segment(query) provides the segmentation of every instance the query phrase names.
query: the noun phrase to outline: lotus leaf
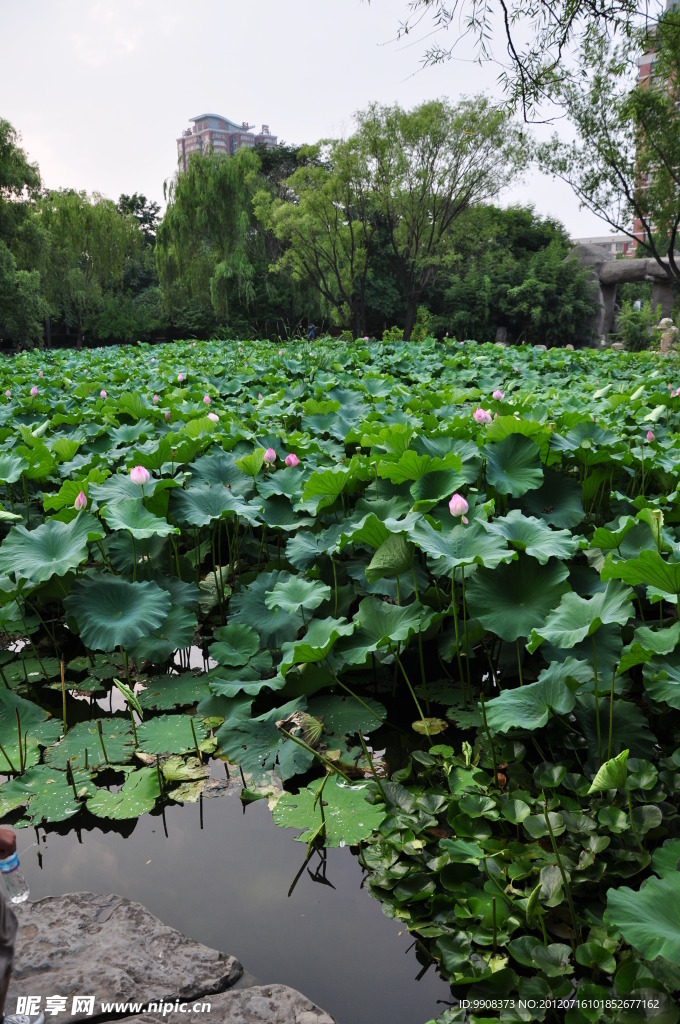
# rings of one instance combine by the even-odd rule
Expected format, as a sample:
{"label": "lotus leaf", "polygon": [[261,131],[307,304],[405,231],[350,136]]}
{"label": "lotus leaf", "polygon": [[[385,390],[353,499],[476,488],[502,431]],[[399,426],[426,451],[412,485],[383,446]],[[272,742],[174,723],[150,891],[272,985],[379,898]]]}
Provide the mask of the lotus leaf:
{"label": "lotus leaf", "polygon": [[162,626],[170,610],[171,598],[169,593],[152,581],[130,582],[119,577],[98,574],[77,580],[64,603],[67,613],[75,619],[84,642],[93,650],[113,651],[118,647],[125,647],[150,634]]}
{"label": "lotus leaf", "polygon": [[[60,741],[46,750],[44,759],[52,767],[65,770],[68,762],[75,769],[83,769],[85,765],[85,756],[87,751],[87,765],[90,770],[100,770],[109,765],[121,765],[131,762],[134,755],[134,740],[129,720],[125,718],[104,718],[85,722],[80,722],[73,726]],[[98,727],[101,726],[101,737]]]}
{"label": "lotus leaf", "polygon": [[150,513],[145,507],[141,497],[118,500],[113,504],[107,504],[100,514],[111,530],[126,530],[137,539],[144,539],[154,536],[163,536],[180,533],[179,529],[171,525],[164,520]]}
{"label": "lotus leaf", "polygon": [[22,526],[13,526],[0,547],[0,572],[13,574],[16,580],[26,580],[35,585],[48,580],[52,575],[62,576],[86,560],[88,553],[88,542],[102,538],[105,533],[92,515],[82,513],[68,524],[51,518],[35,529],[30,531]]}
{"label": "lotus leaf", "polygon": [[543,471],[538,444],[519,433],[513,433],[500,442],[486,445],[484,451],[487,461],[487,479],[499,494],[519,497],[532,490],[539,488],[543,481]]}
{"label": "lotus leaf", "polygon": [[481,622],[484,627],[507,641],[514,641],[520,637],[527,637],[544,622],[547,615],[569,589],[567,578],[569,570],[562,562],[552,560],[546,564],[539,564],[527,555],[523,555],[515,562],[499,566],[494,570],[479,569],[467,586],[470,614]]}
{"label": "lotus leaf", "polygon": [[[379,825],[385,814],[384,808],[370,805],[366,800],[366,785],[362,784],[353,786],[335,778],[329,778],[324,786],[322,797],[323,802],[324,828],[319,837],[323,845],[331,847],[356,844],[367,838]],[[295,840],[306,843],[311,841],[321,821],[320,808],[316,796],[320,784],[316,780],[296,795],[285,792],[278,801],[273,812],[274,821],[281,826],[305,830]]]}
{"label": "lotus leaf", "polygon": [[255,629],[248,625],[240,623],[231,623],[215,631],[216,642],[209,647],[210,655],[218,664],[233,667],[245,666],[259,649],[259,637]]}
{"label": "lotus leaf", "polygon": [[205,739],[207,734],[202,721],[198,718],[193,718],[187,714],[175,715],[165,714],[148,719],[137,726],[137,737],[139,749],[147,753],[156,754],[166,753],[175,754],[185,753],[196,749],[196,743],[201,744]]}
{"label": "lotus leaf", "polygon": [[625,887],[609,890],[607,897],[608,918],[621,932],[625,940],[647,960],[663,957],[676,965],[680,965],[680,921],[676,910],[680,902],[680,872],[668,872],[663,878],[650,877],[637,892]]}
{"label": "lotus leaf", "polygon": [[633,614],[630,589],[616,582],[609,582],[605,590],[596,594],[591,599],[585,599],[573,593],[568,593],[563,596],[559,606],[549,614],[544,625],[539,629],[532,632],[530,643],[526,646],[530,652],[535,651],[544,640],[559,648],[571,648],[585,638],[592,635],[604,624],[625,625]]}
{"label": "lotus leaf", "polygon": [[117,820],[137,818],[153,809],[160,795],[160,786],[156,767],[145,767],[129,773],[121,787],[116,793],[100,788],[88,801],[88,811],[99,817]]}
{"label": "lotus leaf", "polygon": [[331,596],[331,589],[328,585],[315,581],[310,581],[298,576],[292,576],[285,580],[279,580],[265,596],[265,606],[270,610],[279,609],[289,614],[295,613],[299,609],[314,610]]}
{"label": "lotus leaf", "polygon": [[188,673],[183,673],[179,675],[169,675],[157,676],[147,681],[145,688],[139,695],[139,703],[143,709],[160,710],[167,710],[177,707],[185,707],[194,705],[209,695],[208,683],[205,675],[199,676]]}

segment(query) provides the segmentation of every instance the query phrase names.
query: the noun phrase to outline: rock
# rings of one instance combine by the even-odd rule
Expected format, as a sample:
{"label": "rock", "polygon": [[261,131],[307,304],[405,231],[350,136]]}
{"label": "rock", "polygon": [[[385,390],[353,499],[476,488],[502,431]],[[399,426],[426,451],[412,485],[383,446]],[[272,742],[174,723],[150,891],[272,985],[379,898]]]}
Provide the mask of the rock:
{"label": "rock", "polygon": [[[244,980],[248,987],[230,988],[244,975],[242,965],[232,956],[202,945],[163,923],[141,905],[115,895],[76,893],[17,906],[19,925],[15,965],[7,1000],[8,1013],[15,1011],[18,995],[39,997],[41,1009],[46,1010],[46,1000],[59,995],[66,1002],[58,1012],[59,1024],[96,1017],[100,1023],[109,1017],[130,1024],[334,1024],[334,1020],[302,994],[283,985],[252,985],[250,976]],[[74,1013],[73,998],[94,996],[94,1008],[83,1007]],[[127,1003],[127,1011],[103,1009],[105,1003]]]}
{"label": "rock", "polygon": [[611,349],[615,351],[621,351],[625,350],[625,347],[624,343],[619,342],[615,342],[611,344]]}
{"label": "rock", "polygon": [[535,351],[547,351],[547,346],[543,344],[537,344],[533,346],[533,347]]}
{"label": "rock", "polygon": [[334,1019],[297,991],[282,985],[272,985],[233,990],[218,994],[205,1000],[210,1003],[210,1010],[196,1013],[170,1010],[166,1013],[154,1011],[126,1018],[125,1024],[334,1024]]}
{"label": "rock", "polygon": [[8,997],[8,1006],[13,1013],[18,995],[30,995],[44,998],[58,994],[67,999],[66,1010],[59,1013],[59,1024],[87,1018],[87,1012],[71,1013],[73,996],[94,995],[96,1015],[100,1001],[133,1000],[144,1004],[161,999],[174,1002],[176,998],[185,1000],[218,992],[232,986],[244,972],[236,958],[203,945],[165,925],[139,904],[112,894],[75,893],[24,904],[18,907],[19,930],[15,961]]}
{"label": "rock", "polygon": [[570,351],[574,351],[575,349],[573,344],[569,343],[565,345],[565,350]]}

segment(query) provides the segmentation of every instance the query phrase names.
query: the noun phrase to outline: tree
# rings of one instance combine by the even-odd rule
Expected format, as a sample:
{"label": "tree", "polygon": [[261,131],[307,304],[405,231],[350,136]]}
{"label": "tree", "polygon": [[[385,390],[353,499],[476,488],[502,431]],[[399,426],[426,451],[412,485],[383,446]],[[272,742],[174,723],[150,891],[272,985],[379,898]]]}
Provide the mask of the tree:
{"label": "tree", "polygon": [[53,316],[63,318],[66,324],[76,328],[78,347],[82,344],[84,332],[88,319],[95,315],[105,296],[122,292],[126,264],[137,257],[141,243],[141,231],[133,216],[121,213],[113,202],[97,194],[90,198],[84,192],[54,191],[45,195],[40,205],[41,220],[49,240],[49,257],[44,282],[45,293]]}
{"label": "tree", "polygon": [[285,181],[279,195],[273,195],[270,189],[261,189],[254,198],[257,218],[282,244],[281,252],[271,268],[275,271],[289,270],[296,282],[310,282],[335,312],[336,324],[350,324],[356,338],[364,334],[366,291],[372,240],[378,222],[369,167],[355,140],[351,139],[346,142],[332,141],[301,149],[299,157],[305,161]]}
{"label": "tree", "polygon": [[156,258],[160,281],[173,308],[172,290],[179,284],[183,301],[210,303],[217,317],[225,317],[234,299],[248,306],[254,299],[254,269],[251,257],[252,197],[260,164],[256,155],[244,148],[232,156],[223,154],[196,155],[190,160],[186,171],[178,172],[168,188],[168,207],[157,233]]}
{"label": "tree", "polygon": [[[656,24],[660,4],[654,0],[500,0],[497,6],[485,0],[408,0],[408,15],[399,24],[398,37],[419,33],[426,39],[434,37],[434,41],[425,51],[423,62],[428,65],[460,57],[463,47],[469,60],[470,46],[476,59],[498,63],[500,67],[499,79],[511,100],[521,106],[525,120],[530,119],[543,99],[552,95],[556,83],[576,78],[591,68],[592,43],[602,36],[617,39],[630,46],[640,25]],[[439,32],[445,33],[454,41],[448,46],[439,44]],[[499,48],[503,55],[499,60]]]}
{"label": "tree", "polygon": [[40,186],[40,178],[37,166],[30,163],[19,145],[19,136],[10,123],[0,119],[0,336],[16,342],[22,341],[31,343],[39,341],[42,335],[42,318],[47,314],[40,290],[40,276],[34,266],[43,249],[44,237],[33,214],[34,202]]}
{"label": "tree", "polygon": [[[657,261],[669,280],[680,285],[680,270],[675,253],[680,225],[680,112],[678,108],[678,82],[680,78],[680,12],[670,9],[651,33],[638,34],[638,52],[654,52],[653,77],[633,84],[627,72],[626,53],[604,38],[593,44],[589,58],[598,69],[591,80],[581,85],[566,83],[560,93],[578,136],[577,141],[568,145],[556,136],[537,150],[541,167],[569,183],[584,206],[618,231],[638,240],[638,250]],[[634,231],[634,220],[640,225],[638,231]]]}
{"label": "tree", "polygon": [[569,255],[572,245],[562,225],[552,219],[538,216],[532,208],[514,207],[503,209],[488,205],[474,207],[461,216],[449,234],[450,255],[443,263],[433,287],[423,297],[435,316],[434,325],[438,334],[449,332],[462,339],[493,340],[499,327],[505,329],[508,340],[556,343],[579,342],[587,339],[592,305],[589,275]]}
{"label": "tree", "polygon": [[357,116],[358,130],[353,139],[371,174],[367,189],[375,208],[385,225],[405,304],[404,321],[404,339],[409,340],[423,293],[435,277],[448,248],[448,235],[457,218],[472,206],[496,196],[516,177],[526,163],[526,150],[519,132],[503,109],[494,106],[483,96],[459,101],[455,106],[443,100],[427,102],[408,113],[398,106],[384,107],[374,104]]}

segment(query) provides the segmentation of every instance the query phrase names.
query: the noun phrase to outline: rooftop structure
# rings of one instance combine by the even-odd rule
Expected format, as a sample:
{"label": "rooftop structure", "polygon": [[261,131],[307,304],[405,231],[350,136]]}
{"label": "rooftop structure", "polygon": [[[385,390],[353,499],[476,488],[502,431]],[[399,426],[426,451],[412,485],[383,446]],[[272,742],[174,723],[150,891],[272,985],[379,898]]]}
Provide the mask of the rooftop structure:
{"label": "rooftop structure", "polygon": [[177,140],[178,164],[181,170],[186,171],[188,158],[198,153],[206,154],[210,152],[232,154],[242,147],[254,147],[257,143],[272,148],[277,145],[277,137],[271,134],[268,124],[262,124],[260,132],[253,132],[254,126],[245,121],[239,124],[219,114],[205,113],[188,119],[194,126],[184,130]]}

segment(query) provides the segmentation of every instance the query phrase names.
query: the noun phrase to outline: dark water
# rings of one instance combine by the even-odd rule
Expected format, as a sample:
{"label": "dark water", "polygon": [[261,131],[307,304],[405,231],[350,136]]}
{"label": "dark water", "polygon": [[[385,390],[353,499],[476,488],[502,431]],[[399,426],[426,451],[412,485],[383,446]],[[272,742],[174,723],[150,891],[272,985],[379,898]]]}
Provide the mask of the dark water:
{"label": "dark water", "polygon": [[[383,916],[379,903],[361,889],[362,869],[349,849],[328,849],[324,885],[304,870],[291,897],[286,895],[305,858],[306,845],[292,841],[296,831],[275,826],[265,800],[243,807],[235,791],[218,798],[204,799],[201,805],[172,806],[165,810],[166,837],[162,817],[148,814],[137,821],[130,835],[94,830],[81,832],[82,844],[73,830],[65,835],[40,833],[41,868],[32,830],[23,830],[17,840],[32,899],[74,891],[114,892],[144,904],[157,917],[195,939],[236,956],[259,983],[281,982],[301,991],[336,1018],[338,1024],[421,1024],[442,1012],[451,992],[431,967],[416,981],[423,968],[416,958],[411,938],[401,924]],[[313,855],[308,870],[324,872],[318,855]]]}

